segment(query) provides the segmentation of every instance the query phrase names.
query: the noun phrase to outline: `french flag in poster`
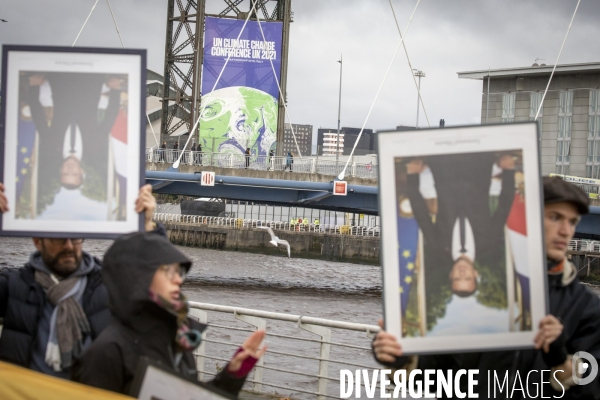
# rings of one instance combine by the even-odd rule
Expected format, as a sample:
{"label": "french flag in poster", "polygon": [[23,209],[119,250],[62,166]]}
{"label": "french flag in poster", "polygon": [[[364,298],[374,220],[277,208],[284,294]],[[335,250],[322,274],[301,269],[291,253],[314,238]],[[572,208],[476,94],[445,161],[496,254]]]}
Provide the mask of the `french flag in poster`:
{"label": "french flag in poster", "polygon": [[530,310],[529,270],[528,261],[527,232],[525,202],[525,197],[519,194],[515,194],[511,210],[507,220],[507,225],[508,234],[514,267],[521,286],[524,310]]}
{"label": "french flag in poster", "polygon": [[127,167],[128,152],[127,151],[127,112],[121,109],[117,116],[111,131],[111,145],[113,153],[114,165],[115,170],[119,187],[119,197],[118,201],[120,206],[124,206],[126,201]]}

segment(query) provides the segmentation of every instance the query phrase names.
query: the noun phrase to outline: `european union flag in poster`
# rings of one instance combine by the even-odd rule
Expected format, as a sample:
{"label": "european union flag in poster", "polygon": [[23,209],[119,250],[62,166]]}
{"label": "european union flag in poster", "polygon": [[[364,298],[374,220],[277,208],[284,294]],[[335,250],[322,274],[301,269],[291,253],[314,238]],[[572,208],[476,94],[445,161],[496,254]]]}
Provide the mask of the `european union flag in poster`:
{"label": "european union flag in poster", "polygon": [[32,156],[35,139],[36,129],[33,121],[20,118],[18,124],[18,151],[17,158],[17,176],[15,177],[16,187],[16,198],[19,199],[21,195],[27,176],[31,174],[32,162]]}
{"label": "european union flag in poster", "polygon": [[411,216],[404,216],[400,215],[398,218],[398,233],[399,265],[399,274],[400,280],[399,284],[400,299],[402,318],[404,318],[408,302],[411,285],[416,276],[416,263],[419,227],[415,219]]}

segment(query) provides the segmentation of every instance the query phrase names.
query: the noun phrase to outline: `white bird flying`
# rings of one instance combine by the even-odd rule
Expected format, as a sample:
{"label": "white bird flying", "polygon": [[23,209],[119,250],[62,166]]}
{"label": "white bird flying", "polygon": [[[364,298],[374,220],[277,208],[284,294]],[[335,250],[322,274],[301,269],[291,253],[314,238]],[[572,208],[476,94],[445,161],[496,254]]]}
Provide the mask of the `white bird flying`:
{"label": "white bird flying", "polygon": [[271,237],[271,239],[270,243],[276,246],[279,244],[285,245],[287,247],[288,257],[291,257],[290,246],[288,242],[288,241],[280,239],[276,236],[275,235],[273,231],[270,227],[260,226],[258,228],[267,230]]}

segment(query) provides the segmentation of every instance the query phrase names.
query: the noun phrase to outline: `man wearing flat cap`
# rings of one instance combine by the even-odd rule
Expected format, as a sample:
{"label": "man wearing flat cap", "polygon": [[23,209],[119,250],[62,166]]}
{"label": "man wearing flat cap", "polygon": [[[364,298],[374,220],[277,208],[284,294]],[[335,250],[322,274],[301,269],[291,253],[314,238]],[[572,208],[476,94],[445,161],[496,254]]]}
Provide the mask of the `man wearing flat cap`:
{"label": "man wearing flat cap", "polygon": [[590,364],[587,369],[582,364],[585,360],[575,360],[572,356],[581,351],[589,353],[596,361],[600,360],[600,299],[577,280],[577,269],[566,257],[568,246],[575,233],[575,229],[582,215],[589,213],[589,200],[587,194],[575,185],[566,182],[558,177],[543,177],[544,199],[544,232],[548,271],[549,308],[551,313],[539,322],[539,332],[535,339],[537,351],[525,351],[516,354],[516,363],[519,367],[520,375],[525,376],[531,370],[551,369],[550,385],[554,391],[553,395],[560,396],[564,389],[564,398],[573,398],[600,399],[600,381],[598,377],[587,385],[578,385],[572,377],[586,378],[592,369]]}
{"label": "man wearing flat cap", "polygon": [[[549,314],[538,323],[538,333],[534,340],[536,350],[503,351],[461,354],[429,355],[418,356],[418,368],[457,369],[479,369],[479,398],[485,398],[492,394],[487,390],[494,385],[493,379],[488,382],[489,374],[495,372],[502,378],[506,371],[510,371],[509,390],[514,386],[518,372],[517,389],[512,391],[511,398],[535,398],[539,396],[546,398],[581,399],[600,399],[600,377],[589,379],[596,361],[596,367],[600,362],[600,298],[577,280],[577,268],[567,259],[568,244],[573,237],[581,215],[588,213],[589,203],[587,195],[579,188],[556,177],[543,177],[544,199],[544,233],[548,270]],[[376,360],[389,367],[399,369],[408,368],[409,357],[403,356],[401,344],[389,333],[381,331],[373,342],[373,350]],[[505,398],[506,392],[497,393],[497,398]],[[588,359],[581,359],[584,351]]]}

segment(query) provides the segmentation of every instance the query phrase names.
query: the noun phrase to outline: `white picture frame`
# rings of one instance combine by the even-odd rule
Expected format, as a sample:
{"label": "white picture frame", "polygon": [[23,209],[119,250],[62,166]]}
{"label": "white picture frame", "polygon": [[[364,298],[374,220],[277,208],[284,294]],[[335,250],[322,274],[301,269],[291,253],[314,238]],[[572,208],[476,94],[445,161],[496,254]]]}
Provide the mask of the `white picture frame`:
{"label": "white picture frame", "polygon": [[122,234],[143,229],[143,216],[135,212],[134,202],[144,178],[146,50],[24,46],[4,45],[2,56],[2,100],[0,140],[0,179],[4,184],[10,210],[0,216],[0,235],[14,236],[114,238]]}
{"label": "white picture frame", "polygon": [[173,400],[194,399],[217,400],[238,398],[231,394],[202,382],[191,379],[178,374],[162,365],[152,361],[145,357],[140,359],[134,380],[131,387],[130,395],[140,400]]}
{"label": "white picture frame", "polygon": [[[396,336],[401,343],[404,354],[432,354],[526,348],[532,348],[538,322],[547,312],[546,263],[544,255],[542,215],[543,208],[539,159],[537,123],[532,122],[379,133],[379,193],[382,246],[383,294],[385,329]],[[511,161],[516,169],[510,173]],[[508,195],[513,196],[513,202],[509,204]],[[489,209],[482,204],[489,201]]]}

